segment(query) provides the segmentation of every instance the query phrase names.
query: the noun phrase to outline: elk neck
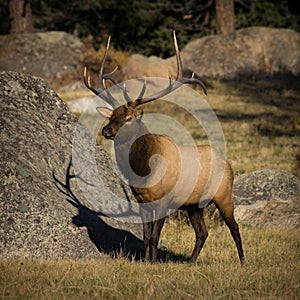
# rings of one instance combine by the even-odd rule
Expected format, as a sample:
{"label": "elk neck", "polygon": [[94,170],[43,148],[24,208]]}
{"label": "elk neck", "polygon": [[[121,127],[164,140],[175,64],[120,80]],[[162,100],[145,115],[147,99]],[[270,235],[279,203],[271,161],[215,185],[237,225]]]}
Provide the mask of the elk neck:
{"label": "elk neck", "polygon": [[[153,141],[153,139],[146,139],[148,138],[138,139],[142,136],[147,136],[149,133],[149,137],[151,136],[145,124],[140,120],[134,120],[131,125],[126,125],[119,131],[114,140],[114,145],[116,158],[118,166],[125,177],[128,178],[127,174],[128,167],[130,166],[129,161],[131,156],[132,158],[132,152],[134,152],[135,159],[143,163],[143,159],[138,159],[144,156],[149,151],[150,145]],[[135,142],[139,139],[140,143]]]}

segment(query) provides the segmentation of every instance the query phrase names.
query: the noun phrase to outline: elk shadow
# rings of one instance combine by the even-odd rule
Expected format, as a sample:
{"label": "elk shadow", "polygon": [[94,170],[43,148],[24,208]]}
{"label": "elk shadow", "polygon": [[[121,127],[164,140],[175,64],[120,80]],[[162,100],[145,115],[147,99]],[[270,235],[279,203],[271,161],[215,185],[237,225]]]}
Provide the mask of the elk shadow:
{"label": "elk shadow", "polygon": [[[75,174],[71,174],[72,160],[71,157],[66,170],[65,178],[65,182],[58,179],[53,170],[52,175],[56,186],[59,191],[66,196],[66,201],[78,210],[77,215],[72,217],[72,223],[78,227],[86,227],[90,240],[96,247],[100,253],[107,254],[113,258],[115,258],[121,255],[131,260],[144,260],[144,242],[139,238],[129,231],[122,229],[116,228],[106,223],[101,217],[106,217],[101,211],[95,211],[82,204],[74,193],[71,188],[71,179],[75,178],[80,179],[80,176]],[[185,262],[189,260],[189,257],[171,252],[164,247],[162,247],[158,253],[158,261],[163,262],[171,261],[178,262]]]}
{"label": "elk shadow", "polygon": [[80,179],[80,175],[72,174],[71,175],[72,159],[71,157],[66,170],[65,178],[65,182],[58,179],[53,170],[52,175],[55,184],[59,191],[66,196],[66,201],[78,210],[77,215],[72,217],[72,223],[78,227],[86,227],[90,239],[100,253],[104,253],[109,255],[112,257],[116,257],[120,255],[123,255],[131,260],[138,260],[142,259],[144,255],[143,252],[144,245],[143,241],[130,232],[129,231],[113,227],[106,223],[101,217],[105,216],[102,212],[93,210],[82,204],[73,191],[71,187],[71,179],[74,178]]}

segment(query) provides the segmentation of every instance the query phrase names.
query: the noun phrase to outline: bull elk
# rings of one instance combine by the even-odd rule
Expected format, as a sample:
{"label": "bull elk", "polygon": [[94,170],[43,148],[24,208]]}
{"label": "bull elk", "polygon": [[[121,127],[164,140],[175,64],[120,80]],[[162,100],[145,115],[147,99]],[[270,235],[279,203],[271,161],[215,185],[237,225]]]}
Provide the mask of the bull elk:
{"label": "bull elk", "polygon": [[[174,31],[173,35],[177,64],[177,75],[176,80],[169,79],[167,87],[147,97],[144,96],[146,88],[146,81],[144,81],[141,91],[137,98],[133,100],[129,97],[126,87],[120,87],[128,104],[119,106],[117,101],[106,87],[106,79],[114,82],[111,76],[115,70],[108,74],[104,74],[103,70],[109,47],[110,37],[108,40],[106,50],[100,67],[98,88],[94,88],[91,83],[85,67],[84,74],[85,86],[114,108],[97,107],[97,111],[103,116],[107,118],[109,122],[102,130],[102,135],[107,139],[113,140],[118,167],[127,179],[134,195],[140,206],[140,213],[143,224],[143,236],[145,248],[145,259],[155,262],[157,258],[157,248],[161,231],[169,208],[187,209],[188,216],[196,234],[196,240],[190,261],[195,263],[208,235],[204,220],[202,203],[214,203],[218,209],[230,231],[236,245],[240,261],[243,264],[244,257],[239,229],[234,217],[234,204],[232,198],[233,172],[229,163],[218,151],[209,146],[179,146],[168,136],[150,133],[142,121],[143,111],[140,106],[162,97],[172,92],[183,84],[189,84],[194,83],[200,85],[206,94],[205,84],[193,74],[190,79],[183,76],[182,63],[177,43],[176,36]],[[194,150],[196,154],[198,162],[190,161]],[[186,198],[187,189],[191,190]],[[206,198],[206,202],[200,201]],[[195,182],[191,186],[190,182]]]}

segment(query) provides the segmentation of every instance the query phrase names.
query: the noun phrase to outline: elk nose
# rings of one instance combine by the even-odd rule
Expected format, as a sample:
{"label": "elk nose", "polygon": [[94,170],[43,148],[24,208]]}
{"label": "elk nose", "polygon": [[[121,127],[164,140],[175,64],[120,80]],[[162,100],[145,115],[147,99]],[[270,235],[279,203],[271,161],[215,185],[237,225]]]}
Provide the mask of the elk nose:
{"label": "elk nose", "polygon": [[102,135],[107,138],[112,136],[112,129],[110,127],[106,126],[102,129]]}

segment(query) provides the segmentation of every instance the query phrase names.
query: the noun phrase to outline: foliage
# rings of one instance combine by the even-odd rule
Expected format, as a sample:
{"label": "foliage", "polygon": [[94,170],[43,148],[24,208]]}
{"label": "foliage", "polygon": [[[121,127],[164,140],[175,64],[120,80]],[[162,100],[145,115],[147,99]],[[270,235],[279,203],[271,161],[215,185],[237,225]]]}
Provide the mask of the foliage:
{"label": "foliage", "polygon": [[[104,44],[108,34],[113,35],[112,43],[121,50],[132,52],[137,52],[147,55],[158,55],[165,57],[173,54],[171,31],[176,29],[179,42],[181,47],[191,40],[201,36],[215,33],[215,8],[213,0],[189,0],[185,1],[173,0],[131,0],[125,1],[109,0],[90,0],[86,1],[72,0],[61,1],[57,0],[30,0],[34,18],[35,28],[40,31],[59,30],[77,34],[81,38],[90,35],[94,36],[94,45],[97,49],[100,44]],[[295,0],[280,0],[276,1],[268,0],[235,0],[236,29],[248,26],[266,26],[290,28],[300,30],[300,13]],[[1,34],[7,34],[9,30],[8,0],[1,3],[0,10]]]}
{"label": "foliage", "polygon": [[5,34],[9,33],[10,26],[9,21],[9,8],[8,1],[9,0],[0,2],[0,34]]}
{"label": "foliage", "polygon": [[[289,28],[294,29],[300,31],[300,24],[299,20],[300,12],[295,11],[295,9],[290,1],[286,0],[275,1],[245,0],[235,1],[236,28],[241,28],[251,26],[262,26],[280,28]],[[297,15],[291,12],[290,8],[294,10]]]}

